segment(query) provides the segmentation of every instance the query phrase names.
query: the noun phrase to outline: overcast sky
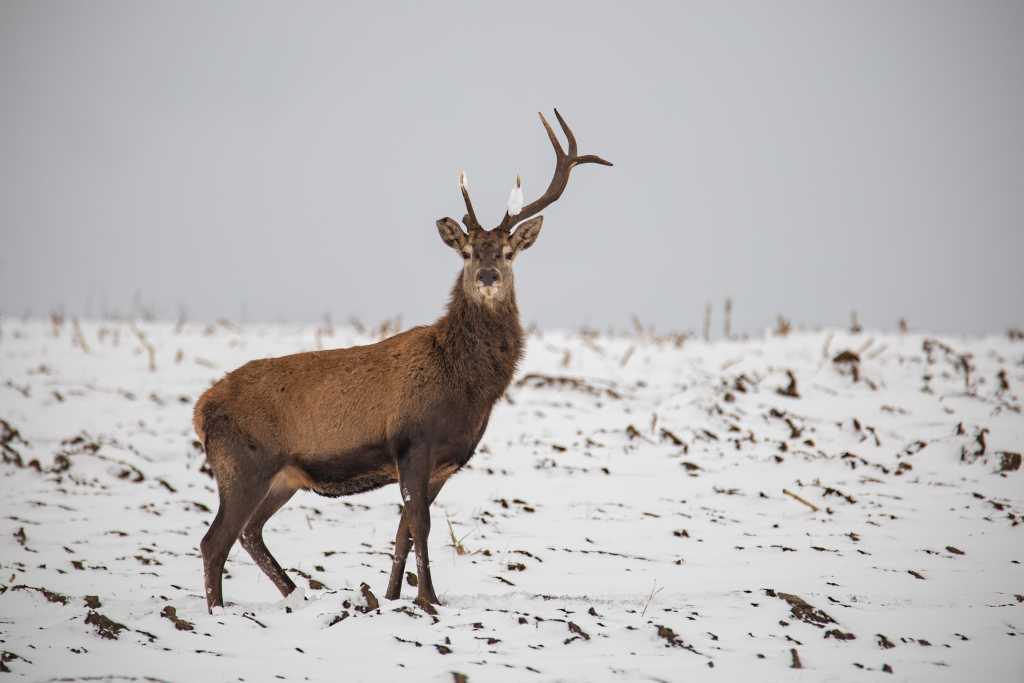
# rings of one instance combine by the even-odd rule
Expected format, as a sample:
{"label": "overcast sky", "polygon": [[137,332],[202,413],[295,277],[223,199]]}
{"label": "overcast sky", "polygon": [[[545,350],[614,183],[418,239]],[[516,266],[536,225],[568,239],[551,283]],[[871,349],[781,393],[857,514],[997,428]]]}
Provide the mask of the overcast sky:
{"label": "overcast sky", "polygon": [[582,152],[601,154],[616,166],[577,168],[562,199],[548,210],[541,239],[516,262],[517,286],[523,319],[547,327],[628,326],[632,314],[660,329],[699,329],[705,301],[734,298],[734,327],[751,332],[772,325],[777,313],[807,325],[846,325],[854,308],[867,326],[893,329],[904,315],[913,328],[953,332],[1001,332],[1024,321],[1024,2],[603,3],[599,2],[340,3],[4,2],[0,11],[0,313],[13,317],[62,307],[71,314],[131,313],[135,300],[163,316],[260,320],[379,319],[401,313],[406,324],[431,321],[440,313],[461,260],[441,244],[433,221],[463,215],[456,175],[466,168],[480,219],[496,224],[516,173],[522,174],[528,202],[545,189],[554,159],[535,112],[557,106],[574,128]]}

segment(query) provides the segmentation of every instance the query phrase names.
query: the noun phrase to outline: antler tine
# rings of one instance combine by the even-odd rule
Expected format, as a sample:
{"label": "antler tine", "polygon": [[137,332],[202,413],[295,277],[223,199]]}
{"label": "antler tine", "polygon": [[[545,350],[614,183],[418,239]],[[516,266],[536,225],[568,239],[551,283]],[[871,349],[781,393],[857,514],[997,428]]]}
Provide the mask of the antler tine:
{"label": "antler tine", "polygon": [[576,158],[575,165],[579,165],[587,163],[592,163],[607,166],[614,166],[614,164],[604,159],[597,155],[584,155]]}
{"label": "antler tine", "polygon": [[542,113],[538,114],[555,151],[556,163],[554,174],[547,188],[541,197],[522,208],[514,217],[507,212],[497,229],[510,232],[514,225],[538,214],[559,198],[567,185],[572,168],[579,165],[592,163],[611,167],[612,163],[596,155],[578,155],[577,141],[571,129],[556,108],[555,115],[566,137],[568,144],[568,154],[562,147],[556,135]]}
{"label": "antler tine", "polygon": [[[537,112],[549,138],[555,150],[557,159],[560,159],[566,155],[556,135],[544,116],[542,112]],[[559,121],[562,125],[564,130],[565,126],[560,116],[559,115]]]}
{"label": "antler tine", "polygon": [[463,222],[471,232],[480,231],[482,228],[477,219],[475,213],[468,191],[468,184],[465,171],[461,171],[459,185],[467,210],[467,214],[463,218]]}
{"label": "antler tine", "polygon": [[567,123],[555,107],[554,111],[557,119],[568,141],[568,156],[573,157],[577,156],[577,143],[575,137]]}

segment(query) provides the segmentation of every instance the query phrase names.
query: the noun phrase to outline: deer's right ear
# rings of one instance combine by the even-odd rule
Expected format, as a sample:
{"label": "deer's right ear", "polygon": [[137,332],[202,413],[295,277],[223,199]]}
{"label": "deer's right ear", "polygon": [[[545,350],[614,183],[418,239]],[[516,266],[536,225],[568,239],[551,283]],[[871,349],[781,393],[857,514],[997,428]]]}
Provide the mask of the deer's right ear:
{"label": "deer's right ear", "polygon": [[454,250],[461,252],[463,248],[466,244],[467,236],[457,222],[449,217],[445,217],[436,222],[437,228],[443,242]]}

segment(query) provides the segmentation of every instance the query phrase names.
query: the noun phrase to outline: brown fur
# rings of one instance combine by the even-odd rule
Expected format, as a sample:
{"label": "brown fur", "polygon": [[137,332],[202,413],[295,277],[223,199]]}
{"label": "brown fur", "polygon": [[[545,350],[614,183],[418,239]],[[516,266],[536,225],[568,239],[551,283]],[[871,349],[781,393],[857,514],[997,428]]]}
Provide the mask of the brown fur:
{"label": "brown fur", "polygon": [[[205,427],[212,419],[225,418],[238,434],[270,455],[282,472],[287,468],[296,487],[317,490],[339,482],[339,473],[381,479],[380,485],[397,480],[395,441],[404,434],[454,413],[471,426],[466,445],[480,432],[493,404],[510,384],[524,344],[514,297],[495,310],[467,301],[461,275],[453,290],[447,314],[431,326],[418,327],[371,345],[305,353],[252,361],[225,376],[201,396],[194,409],[194,430],[205,443]],[[351,460],[352,469],[343,467],[344,460]]]}
{"label": "brown fur", "polygon": [[[264,522],[300,488],[329,496],[352,495],[399,481],[403,467],[412,488],[422,479],[422,495],[432,500],[446,480],[469,460],[485,429],[493,405],[510,383],[523,350],[523,334],[509,276],[507,295],[495,301],[475,300],[462,272],[453,289],[446,315],[430,326],[418,327],[372,345],[306,353],[253,361],[228,374],[202,395],[194,408],[194,428],[204,445],[221,493],[221,508],[203,543],[209,607],[222,604],[220,577],[226,553],[240,532],[243,545],[284,595],[295,586],[266,548],[261,535]],[[412,519],[401,518],[388,597],[398,597],[411,534],[429,532],[429,514],[425,508]],[[417,550],[421,601],[436,602],[424,552]],[[403,491],[407,506],[416,494]]]}
{"label": "brown fur", "polygon": [[555,174],[545,193],[514,217],[507,213],[498,228],[484,231],[477,220],[464,180],[460,185],[468,213],[464,220],[468,234],[451,217],[436,221],[441,239],[465,260],[444,316],[432,325],[415,328],[375,344],[252,361],[227,375],[202,395],[195,406],[193,422],[218,485],[220,504],[216,517],[201,542],[208,608],[222,604],[222,572],[229,550],[237,539],[285,596],[296,587],[266,547],[261,534],[265,522],[301,488],[329,496],[351,495],[399,481],[404,505],[395,541],[395,550],[386,598],[398,598],[410,546],[416,547],[418,602],[438,603],[430,575],[427,543],[430,527],[429,507],[447,479],[469,461],[487,426],[492,407],[511,382],[525,343],[515,300],[512,264],[516,256],[536,241],[544,219],[537,214],[561,196],[573,167],[583,164],[612,165],[596,155],[578,155],[575,137],[556,109],[556,116],[569,142],[565,152],[545,119],[540,116],[556,154]]}
{"label": "brown fur", "polygon": [[288,465],[278,472],[271,481],[271,488],[285,490],[310,490],[314,487],[314,482],[305,471],[298,467]]}

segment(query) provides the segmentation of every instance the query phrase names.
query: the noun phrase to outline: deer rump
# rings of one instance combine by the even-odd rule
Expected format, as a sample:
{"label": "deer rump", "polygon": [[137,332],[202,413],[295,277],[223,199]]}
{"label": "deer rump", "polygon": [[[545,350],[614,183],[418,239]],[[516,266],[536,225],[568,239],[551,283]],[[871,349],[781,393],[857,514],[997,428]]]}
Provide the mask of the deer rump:
{"label": "deer rump", "polygon": [[[436,361],[417,347],[430,330],[417,328],[373,345],[304,353],[252,361],[225,376],[204,393],[195,406],[194,424],[217,480],[234,478],[236,468],[252,468],[271,478],[271,487],[308,490],[327,497],[355,495],[398,482],[397,459],[415,444],[430,445],[429,479],[447,479],[469,461],[485,430],[490,414],[490,403],[482,410],[470,387],[456,399],[437,372],[430,372]],[[230,459],[218,454],[225,446],[233,451]],[[381,363],[382,354],[390,362]]]}

